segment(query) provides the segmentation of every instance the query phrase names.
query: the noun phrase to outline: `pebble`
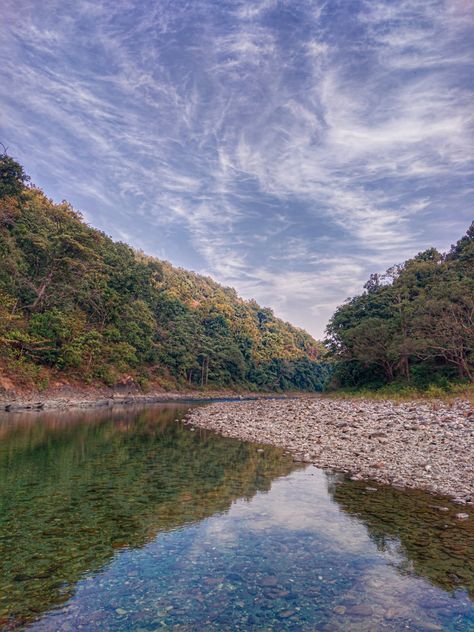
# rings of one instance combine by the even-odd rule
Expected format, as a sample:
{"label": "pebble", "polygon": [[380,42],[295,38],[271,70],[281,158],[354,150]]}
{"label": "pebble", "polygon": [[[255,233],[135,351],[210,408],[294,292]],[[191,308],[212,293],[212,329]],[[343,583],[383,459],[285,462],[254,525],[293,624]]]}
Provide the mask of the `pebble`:
{"label": "pebble", "polygon": [[266,576],[261,579],[260,584],[261,586],[270,587],[277,586],[278,582],[278,579],[274,576]]}
{"label": "pebble", "polygon": [[370,605],[362,604],[359,604],[348,607],[347,614],[351,615],[362,616],[370,616],[373,614],[373,610]]}
{"label": "pebble", "polygon": [[[281,447],[292,454],[296,462],[310,462],[322,468],[332,468],[349,474],[353,480],[369,480],[380,483],[420,489],[453,498],[459,504],[472,505],[474,496],[474,436],[472,430],[474,410],[470,402],[459,399],[451,403],[438,400],[399,403],[388,400],[362,400],[338,399],[321,396],[290,399],[220,402],[193,409],[185,422],[195,427],[203,427],[229,437]],[[458,514],[456,519],[465,520],[470,515]]]}
{"label": "pebble", "polygon": [[422,621],[418,621],[417,623],[416,621],[416,630],[422,631],[425,632],[432,632],[441,631],[443,628],[439,625],[434,623]]}
{"label": "pebble", "polygon": [[385,619],[390,620],[396,619],[398,615],[398,611],[394,608],[390,608],[388,609],[387,609],[384,615]]}
{"label": "pebble", "polygon": [[346,612],[346,607],[342,605],[338,605],[333,608],[333,612],[336,614],[340,615],[344,615]]}
{"label": "pebble", "polygon": [[277,616],[281,619],[286,619],[292,617],[295,613],[295,611],[293,610],[285,610],[280,612],[279,612]]}

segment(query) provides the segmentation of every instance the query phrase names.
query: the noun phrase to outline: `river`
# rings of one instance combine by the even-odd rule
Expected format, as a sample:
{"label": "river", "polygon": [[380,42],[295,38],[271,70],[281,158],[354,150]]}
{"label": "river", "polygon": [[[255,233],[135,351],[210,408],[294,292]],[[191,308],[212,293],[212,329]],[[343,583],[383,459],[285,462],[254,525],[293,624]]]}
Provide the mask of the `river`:
{"label": "river", "polygon": [[229,439],[184,425],[181,420],[190,406],[177,404],[95,411],[13,414],[0,416],[0,630],[76,631],[245,630],[360,631],[439,630],[474,631],[474,520],[456,520],[459,507],[431,495],[347,480],[340,474],[294,463],[282,450]]}

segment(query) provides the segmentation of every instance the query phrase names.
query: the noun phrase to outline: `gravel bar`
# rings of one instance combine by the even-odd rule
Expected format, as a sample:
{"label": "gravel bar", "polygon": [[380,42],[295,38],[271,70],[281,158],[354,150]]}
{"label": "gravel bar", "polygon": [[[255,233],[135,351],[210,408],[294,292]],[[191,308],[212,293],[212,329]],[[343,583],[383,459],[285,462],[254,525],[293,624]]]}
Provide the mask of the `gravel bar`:
{"label": "gravel bar", "polygon": [[312,463],[320,467],[345,472],[354,480],[367,479],[403,488],[415,488],[450,497],[457,502],[468,505],[474,505],[474,408],[468,401],[457,400],[453,403],[439,401],[401,402],[321,398],[316,399],[272,400],[216,403],[191,410],[186,419],[187,423],[214,431],[228,437],[281,447],[292,453],[296,461]]}

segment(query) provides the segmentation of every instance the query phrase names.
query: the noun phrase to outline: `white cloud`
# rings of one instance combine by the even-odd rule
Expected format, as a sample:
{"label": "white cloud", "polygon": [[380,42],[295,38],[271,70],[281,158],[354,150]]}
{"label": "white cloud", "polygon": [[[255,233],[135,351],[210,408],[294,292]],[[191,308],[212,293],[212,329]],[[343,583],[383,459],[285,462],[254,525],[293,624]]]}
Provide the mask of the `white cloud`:
{"label": "white cloud", "polygon": [[[177,244],[196,258],[195,266],[278,310],[280,314],[320,334],[327,316],[345,297],[358,291],[370,271],[388,266],[445,237],[447,225],[455,238],[468,213],[460,210],[469,190],[464,181],[472,171],[472,89],[463,77],[473,48],[466,45],[472,6],[464,0],[434,0],[362,1],[335,20],[331,2],[237,2],[232,8],[211,2],[139,4],[136,0],[71,5],[49,0],[38,10],[34,2],[7,0],[0,49],[1,71],[6,89],[2,101],[2,123],[38,173],[50,172],[71,194],[85,200],[87,217],[116,232],[174,261]],[[98,210],[87,200],[96,200],[103,210]],[[457,222],[446,216],[458,212]]]}

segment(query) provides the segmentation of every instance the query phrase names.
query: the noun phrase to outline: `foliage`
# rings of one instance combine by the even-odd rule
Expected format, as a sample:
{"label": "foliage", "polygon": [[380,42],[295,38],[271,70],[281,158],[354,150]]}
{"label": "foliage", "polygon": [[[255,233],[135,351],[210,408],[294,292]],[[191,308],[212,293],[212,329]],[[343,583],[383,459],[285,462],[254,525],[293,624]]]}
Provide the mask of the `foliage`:
{"label": "foliage", "polygon": [[223,386],[270,390],[300,389],[321,390],[329,369],[320,362],[321,345],[305,332],[279,320],[271,310],[240,298],[233,289],[221,286],[209,278],[177,268],[133,250],[125,244],[115,242],[101,232],[88,226],[68,203],[55,204],[37,188],[30,186],[22,167],[5,153],[0,159],[0,345],[3,369],[14,379],[19,377],[19,366],[38,368],[41,381],[45,379],[44,371],[85,382],[98,381],[112,386],[126,375],[147,389],[156,384],[167,386],[216,387]]}
{"label": "foliage", "polygon": [[465,235],[444,256],[432,248],[399,265],[388,270],[385,275],[372,275],[366,285],[364,293],[349,300],[337,309],[327,328],[327,346],[336,362],[333,384],[340,387],[375,388],[390,384],[393,389],[409,387],[415,390],[431,388],[431,393],[447,391],[453,382],[474,383],[474,222]]}

